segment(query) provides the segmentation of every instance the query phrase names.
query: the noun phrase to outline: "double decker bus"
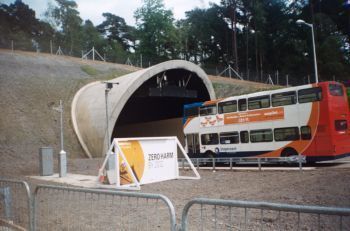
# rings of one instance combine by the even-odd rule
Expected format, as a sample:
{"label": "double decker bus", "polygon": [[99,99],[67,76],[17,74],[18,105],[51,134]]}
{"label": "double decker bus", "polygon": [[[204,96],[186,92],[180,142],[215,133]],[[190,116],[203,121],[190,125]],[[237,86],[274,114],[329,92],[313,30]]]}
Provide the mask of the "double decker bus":
{"label": "double decker bus", "polygon": [[350,155],[350,115],[346,90],[343,84],[335,82],[323,82],[312,84],[230,97],[213,101],[190,104],[184,106],[183,128],[185,136],[186,150],[191,158],[259,157],[289,157],[299,155],[305,156],[307,162],[315,162],[340,158]]}

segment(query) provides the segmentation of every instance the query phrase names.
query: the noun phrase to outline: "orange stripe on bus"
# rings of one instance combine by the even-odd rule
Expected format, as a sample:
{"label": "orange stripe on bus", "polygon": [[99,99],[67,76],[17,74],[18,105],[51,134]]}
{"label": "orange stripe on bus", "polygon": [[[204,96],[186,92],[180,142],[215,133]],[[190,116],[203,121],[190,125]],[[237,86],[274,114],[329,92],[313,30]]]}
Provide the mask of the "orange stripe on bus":
{"label": "orange stripe on bus", "polygon": [[202,105],[206,106],[210,105],[215,104],[218,102],[222,101],[224,98],[220,98],[220,99],[213,100],[204,102],[204,104]]}
{"label": "orange stripe on bus", "polygon": [[243,112],[225,114],[224,117],[224,124],[246,123],[253,122],[261,122],[265,121],[280,120],[285,118],[284,110],[283,106],[278,108],[272,108],[259,110]]}
{"label": "orange stripe on bus", "polygon": [[190,121],[194,119],[194,117],[191,117],[187,118],[187,119],[184,125],[183,124],[183,128],[184,128],[188,125]]}

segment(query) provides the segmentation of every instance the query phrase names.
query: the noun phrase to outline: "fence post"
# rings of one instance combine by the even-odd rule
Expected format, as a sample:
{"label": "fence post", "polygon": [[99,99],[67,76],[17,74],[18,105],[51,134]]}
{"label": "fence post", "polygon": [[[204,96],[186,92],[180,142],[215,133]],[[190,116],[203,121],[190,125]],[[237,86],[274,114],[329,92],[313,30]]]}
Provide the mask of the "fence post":
{"label": "fence post", "polygon": [[53,53],[52,40],[50,40],[50,53],[52,56]]}
{"label": "fence post", "polygon": [[12,39],[11,41],[11,48],[12,54],[14,51],[14,44]]}
{"label": "fence post", "polygon": [[12,213],[12,208],[11,203],[12,205],[12,199],[11,194],[10,187],[3,187],[1,188],[0,189],[0,199],[2,199],[4,206],[4,211],[5,219],[10,220],[10,222],[13,218]]}

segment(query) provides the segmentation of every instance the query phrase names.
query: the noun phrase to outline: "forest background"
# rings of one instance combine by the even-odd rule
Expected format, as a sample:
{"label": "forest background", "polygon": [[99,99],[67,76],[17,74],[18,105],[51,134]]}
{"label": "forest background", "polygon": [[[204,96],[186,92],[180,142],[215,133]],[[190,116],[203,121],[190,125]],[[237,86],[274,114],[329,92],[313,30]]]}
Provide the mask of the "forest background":
{"label": "forest background", "polygon": [[13,4],[0,4],[0,48],[9,48],[14,45],[15,49],[50,53],[52,48],[56,52],[59,46],[64,54],[79,57],[93,47],[109,62],[125,63],[129,61],[135,65],[146,67],[166,60],[177,59],[187,60],[199,64],[208,74],[217,74],[229,66],[231,67],[245,79],[264,82],[268,77],[288,76],[291,83],[302,84],[310,79],[314,80],[314,72],[311,31],[309,27],[296,24],[297,19],[301,19],[314,25],[318,68],[320,80],[332,80],[345,81],[350,79],[350,4],[348,0],[224,0],[219,4],[212,4],[206,9],[196,8],[186,12],[186,18],[175,21],[172,10],[166,9],[162,0],[143,0],[143,5],[134,11],[136,26],[127,25],[123,18],[110,12],[103,13],[104,21],[96,26],[89,20],[82,21],[76,1],[66,0],[57,0],[49,4],[42,20],[37,18],[34,10],[20,0],[16,0]]}

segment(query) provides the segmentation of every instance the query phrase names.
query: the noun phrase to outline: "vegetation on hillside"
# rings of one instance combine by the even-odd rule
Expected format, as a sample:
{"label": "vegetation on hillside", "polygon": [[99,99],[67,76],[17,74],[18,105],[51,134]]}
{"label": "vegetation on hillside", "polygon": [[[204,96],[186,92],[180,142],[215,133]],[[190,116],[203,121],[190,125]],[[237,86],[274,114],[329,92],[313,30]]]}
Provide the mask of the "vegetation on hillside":
{"label": "vegetation on hillside", "polygon": [[310,28],[295,23],[298,18],[314,25],[319,74],[321,80],[344,80],[350,78],[350,8],[341,0],[298,0],[294,1],[282,0],[222,0],[220,4],[213,4],[207,9],[197,8],[187,12],[185,20],[175,20],[172,11],[165,8],[163,0],[143,0],[143,5],[134,12],[136,23],[135,27],[127,25],[124,19],[110,12],[103,13],[104,21],[99,25],[95,25],[89,20],[83,21],[77,8],[77,3],[73,0],[56,0],[47,7],[44,20],[39,20],[32,9],[20,0],[16,0],[12,5],[0,4],[0,47],[10,48],[11,41],[15,42],[16,49],[50,51],[50,40],[56,52],[59,45],[64,53],[75,56],[81,56],[81,52],[90,50],[93,46],[111,62],[125,63],[128,58],[135,64],[146,66],[170,59],[186,59],[201,65],[209,74],[230,65],[247,79],[263,81],[269,74],[282,76],[289,75],[290,82],[301,83],[314,74],[311,35]]}

